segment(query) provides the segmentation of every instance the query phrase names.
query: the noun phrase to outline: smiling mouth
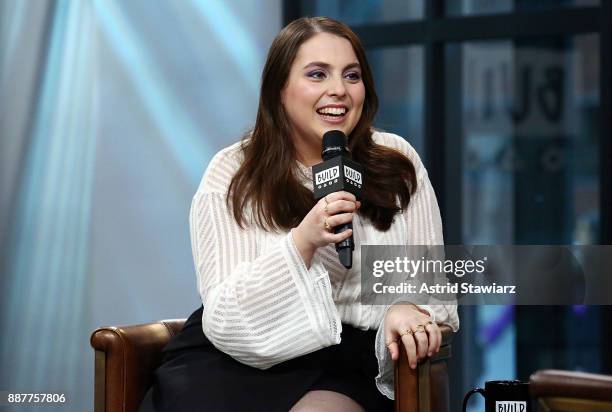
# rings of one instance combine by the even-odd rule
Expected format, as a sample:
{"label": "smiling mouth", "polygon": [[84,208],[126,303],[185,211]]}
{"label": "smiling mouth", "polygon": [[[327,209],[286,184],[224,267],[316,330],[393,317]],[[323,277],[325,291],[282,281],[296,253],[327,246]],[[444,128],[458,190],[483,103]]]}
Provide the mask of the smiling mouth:
{"label": "smiling mouth", "polygon": [[315,110],[324,120],[337,121],[341,120],[346,117],[347,113],[348,113],[348,109],[344,107],[326,107]]}

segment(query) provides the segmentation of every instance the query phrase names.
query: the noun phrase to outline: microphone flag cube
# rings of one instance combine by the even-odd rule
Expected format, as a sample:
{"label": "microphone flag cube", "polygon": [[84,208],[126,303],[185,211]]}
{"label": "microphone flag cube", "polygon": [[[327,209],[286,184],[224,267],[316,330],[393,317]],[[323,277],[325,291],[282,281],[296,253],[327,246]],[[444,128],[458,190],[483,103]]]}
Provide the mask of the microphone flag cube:
{"label": "microphone flag cube", "polygon": [[363,169],[359,164],[344,156],[338,156],[313,166],[312,165],[313,186],[314,198],[318,200],[331,193],[339,191],[344,191],[349,192],[355,195],[357,199],[361,198],[363,182]]}

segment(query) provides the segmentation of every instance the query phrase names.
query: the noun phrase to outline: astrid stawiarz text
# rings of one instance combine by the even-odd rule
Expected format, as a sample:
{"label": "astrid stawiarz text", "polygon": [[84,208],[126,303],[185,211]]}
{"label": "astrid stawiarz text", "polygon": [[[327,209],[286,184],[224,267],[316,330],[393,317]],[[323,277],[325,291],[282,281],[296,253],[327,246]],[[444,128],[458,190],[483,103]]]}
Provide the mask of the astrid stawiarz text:
{"label": "astrid stawiarz text", "polygon": [[431,295],[446,294],[515,294],[516,285],[497,285],[495,282],[490,285],[475,285],[466,282],[453,284],[449,283],[444,285],[438,284],[432,284],[422,283],[418,288],[416,285],[403,282],[397,285],[384,285],[381,283],[375,283],[373,286],[373,291],[378,294],[384,294],[388,293],[395,294],[427,294]]}

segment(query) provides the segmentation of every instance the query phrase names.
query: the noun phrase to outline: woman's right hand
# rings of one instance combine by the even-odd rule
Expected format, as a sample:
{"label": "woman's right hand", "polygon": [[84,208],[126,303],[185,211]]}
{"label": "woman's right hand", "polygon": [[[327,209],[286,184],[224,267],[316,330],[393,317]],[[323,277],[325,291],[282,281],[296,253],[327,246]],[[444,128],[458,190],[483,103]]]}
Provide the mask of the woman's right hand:
{"label": "woman's right hand", "polygon": [[317,248],[328,245],[332,243],[338,243],[346,239],[353,234],[351,229],[347,230],[334,235],[333,227],[351,222],[354,214],[362,204],[356,200],[354,195],[345,191],[341,191],[332,193],[319,200],[304,218],[297,228],[292,229],[293,240],[307,267],[310,267],[310,262]]}

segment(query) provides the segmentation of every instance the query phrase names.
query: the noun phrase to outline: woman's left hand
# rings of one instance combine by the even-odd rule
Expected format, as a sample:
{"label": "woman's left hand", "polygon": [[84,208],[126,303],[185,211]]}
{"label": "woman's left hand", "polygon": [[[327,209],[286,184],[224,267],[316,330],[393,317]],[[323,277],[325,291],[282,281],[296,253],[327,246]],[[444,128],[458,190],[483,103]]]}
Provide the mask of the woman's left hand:
{"label": "woman's left hand", "polygon": [[385,317],[384,326],[385,339],[387,347],[394,362],[399,358],[399,347],[398,340],[401,339],[406,350],[409,363],[412,369],[416,368],[418,361],[434,354],[438,352],[441,342],[441,333],[437,324],[433,322],[425,310],[421,310],[416,306],[412,304],[393,304],[388,310]]}

